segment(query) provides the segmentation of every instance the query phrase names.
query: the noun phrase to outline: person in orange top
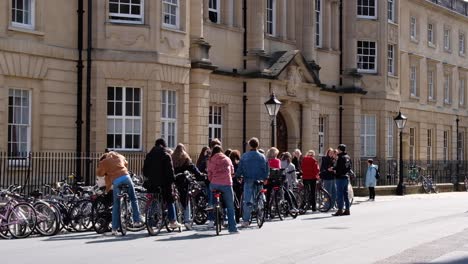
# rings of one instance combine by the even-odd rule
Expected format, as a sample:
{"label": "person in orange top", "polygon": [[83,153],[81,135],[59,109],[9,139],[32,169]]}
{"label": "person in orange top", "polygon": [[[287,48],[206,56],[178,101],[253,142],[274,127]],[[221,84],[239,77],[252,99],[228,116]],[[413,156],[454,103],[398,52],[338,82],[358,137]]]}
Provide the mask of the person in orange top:
{"label": "person in orange top", "polygon": [[105,176],[106,190],[106,194],[113,186],[113,198],[112,221],[112,235],[116,235],[118,227],[120,229],[120,203],[118,195],[120,194],[120,189],[122,185],[128,185],[129,187],[128,192],[132,208],[134,225],[141,224],[140,213],[135,192],[134,187],[127,168],[128,164],[124,156],[116,152],[111,151],[102,155],[99,162],[96,174],[99,176]]}
{"label": "person in orange top", "polygon": [[315,157],[315,151],[309,150],[305,156],[302,161],[302,176],[304,187],[308,190],[309,197],[305,197],[311,206],[314,213],[317,209],[316,208],[316,192],[315,194],[317,180],[319,179],[319,173],[320,171],[318,163]]}

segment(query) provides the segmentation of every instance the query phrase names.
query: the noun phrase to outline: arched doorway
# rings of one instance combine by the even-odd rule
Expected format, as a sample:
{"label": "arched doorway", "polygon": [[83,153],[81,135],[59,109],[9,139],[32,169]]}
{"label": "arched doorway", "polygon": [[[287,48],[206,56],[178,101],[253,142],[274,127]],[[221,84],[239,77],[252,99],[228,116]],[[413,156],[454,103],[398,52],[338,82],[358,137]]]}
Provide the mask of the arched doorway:
{"label": "arched doorway", "polygon": [[288,135],[286,122],[282,114],[278,113],[276,121],[277,122],[277,126],[276,137],[277,137],[276,144],[280,152],[284,152],[288,151]]}

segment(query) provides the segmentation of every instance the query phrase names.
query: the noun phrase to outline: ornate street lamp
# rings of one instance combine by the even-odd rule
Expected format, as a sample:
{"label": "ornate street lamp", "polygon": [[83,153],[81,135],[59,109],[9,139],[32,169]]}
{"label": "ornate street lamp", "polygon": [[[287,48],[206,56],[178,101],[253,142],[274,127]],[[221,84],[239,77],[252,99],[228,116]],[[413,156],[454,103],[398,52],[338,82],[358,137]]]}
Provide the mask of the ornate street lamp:
{"label": "ornate street lamp", "polygon": [[272,93],[270,99],[264,103],[268,113],[271,119],[271,147],[275,146],[275,139],[276,121],[276,117],[279,111],[280,107],[282,103],[277,99],[274,93]]}
{"label": "ornate street lamp", "polygon": [[407,121],[407,117],[401,114],[401,111],[399,111],[398,116],[394,118],[394,120],[397,126],[400,131],[399,135],[400,139],[400,145],[399,166],[399,180],[396,192],[397,195],[404,195],[403,178],[403,157],[402,152],[403,154],[403,148],[402,133]]}

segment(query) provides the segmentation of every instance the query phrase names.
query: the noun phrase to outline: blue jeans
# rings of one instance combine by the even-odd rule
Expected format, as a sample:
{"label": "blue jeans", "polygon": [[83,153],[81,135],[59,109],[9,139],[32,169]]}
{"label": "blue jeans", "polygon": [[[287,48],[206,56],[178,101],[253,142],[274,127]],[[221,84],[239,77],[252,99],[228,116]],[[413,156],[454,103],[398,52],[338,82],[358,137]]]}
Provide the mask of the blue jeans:
{"label": "blue jeans", "polygon": [[133,219],[134,222],[141,222],[140,213],[134,188],[132,181],[129,175],[123,175],[113,181],[113,197],[112,220],[112,229],[117,230],[120,226],[120,200],[119,195],[121,191],[121,185],[125,184],[129,186],[128,193],[131,203]]}
{"label": "blue jeans", "polygon": [[249,179],[244,179],[243,203],[243,221],[245,222],[249,222],[251,217],[251,214],[255,192],[255,180]]}
{"label": "blue jeans", "polygon": [[190,223],[191,221],[191,210],[190,203],[187,203],[187,204],[184,210],[184,223]]}
{"label": "blue jeans", "polygon": [[167,206],[168,213],[168,217],[170,221],[174,221],[178,220],[176,218],[176,211],[175,204],[171,202],[167,202],[166,206]]}
{"label": "blue jeans", "polygon": [[222,196],[224,203],[225,206],[227,210],[228,226],[228,228],[229,232],[233,232],[237,231],[236,223],[235,219],[234,202],[234,193],[232,187],[233,186],[225,185],[210,184],[210,189],[211,191],[216,190],[218,190],[222,192]]}
{"label": "blue jeans", "polygon": [[322,180],[323,186],[327,191],[330,195],[331,197],[331,201],[332,207],[334,207],[336,202],[336,184],[335,179],[331,179],[333,180]]}
{"label": "blue jeans", "polygon": [[346,210],[349,210],[350,206],[350,203],[348,195],[348,189],[349,179],[347,178],[338,178],[340,179],[336,179],[337,197],[337,201],[338,209],[341,210],[343,209],[343,202]]}

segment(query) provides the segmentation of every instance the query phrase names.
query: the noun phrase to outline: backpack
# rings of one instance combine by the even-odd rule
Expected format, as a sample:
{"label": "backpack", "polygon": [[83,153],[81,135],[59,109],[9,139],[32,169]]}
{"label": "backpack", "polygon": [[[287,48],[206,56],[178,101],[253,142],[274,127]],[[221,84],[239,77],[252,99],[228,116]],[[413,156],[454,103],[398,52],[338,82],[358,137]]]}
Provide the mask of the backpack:
{"label": "backpack", "polygon": [[379,168],[376,168],[376,173],[375,178],[378,180],[380,177],[380,173]]}

